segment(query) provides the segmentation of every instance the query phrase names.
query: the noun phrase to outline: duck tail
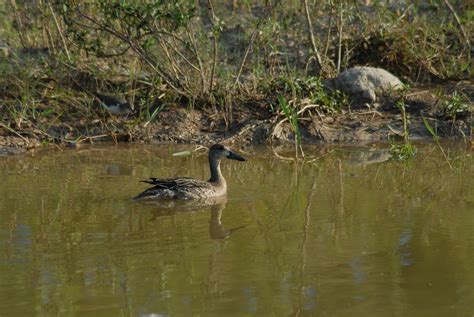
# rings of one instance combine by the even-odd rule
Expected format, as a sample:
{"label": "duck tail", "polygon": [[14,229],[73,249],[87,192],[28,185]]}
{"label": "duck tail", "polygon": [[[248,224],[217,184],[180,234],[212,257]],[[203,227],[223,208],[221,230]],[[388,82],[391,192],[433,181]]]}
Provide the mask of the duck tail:
{"label": "duck tail", "polygon": [[157,179],[158,178],[150,178],[146,180],[140,180],[139,182],[147,183],[153,185],[156,183]]}

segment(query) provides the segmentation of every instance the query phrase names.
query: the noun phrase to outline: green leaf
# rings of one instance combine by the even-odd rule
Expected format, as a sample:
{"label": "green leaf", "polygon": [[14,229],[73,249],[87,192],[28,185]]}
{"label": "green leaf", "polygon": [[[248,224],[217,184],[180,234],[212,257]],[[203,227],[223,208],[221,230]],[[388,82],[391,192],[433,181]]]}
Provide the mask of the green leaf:
{"label": "green leaf", "polygon": [[429,123],[424,116],[422,116],[422,120],[425,126],[425,127],[433,137],[434,139],[438,139],[438,136],[437,135]]}
{"label": "green leaf", "polygon": [[176,152],[171,155],[174,157],[180,157],[191,156],[192,154],[192,152],[190,151],[182,151],[180,152]]}

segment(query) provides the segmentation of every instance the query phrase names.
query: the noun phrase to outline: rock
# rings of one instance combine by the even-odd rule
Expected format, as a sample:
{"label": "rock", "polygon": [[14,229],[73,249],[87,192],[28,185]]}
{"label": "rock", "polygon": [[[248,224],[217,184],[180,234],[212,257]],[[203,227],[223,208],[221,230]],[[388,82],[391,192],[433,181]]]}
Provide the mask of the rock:
{"label": "rock", "polygon": [[401,89],[403,87],[403,83],[396,77],[384,69],[364,66],[365,67],[353,67],[341,73],[329,82],[324,83],[331,88],[340,90],[347,94],[354,105],[360,105],[367,103],[374,106],[376,102],[381,100],[382,97],[387,95],[392,91]]}

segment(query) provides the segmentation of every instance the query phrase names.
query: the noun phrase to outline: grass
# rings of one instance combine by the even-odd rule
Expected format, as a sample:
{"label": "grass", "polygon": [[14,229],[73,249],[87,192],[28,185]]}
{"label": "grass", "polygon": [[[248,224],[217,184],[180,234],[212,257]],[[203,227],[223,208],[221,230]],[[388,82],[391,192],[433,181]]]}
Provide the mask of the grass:
{"label": "grass", "polygon": [[391,144],[390,151],[391,157],[396,160],[401,161],[406,161],[410,159],[416,155],[417,151],[416,147],[411,143],[403,143],[399,144],[392,142]]}
{"label": "grass", "polygon": [[[448,1],[432,1],[397,7],[389,6],[383,1],[373,1],[373,5],[365,6],[357,2],[336,4],[332,1],[311,2],[269,1],[265,5],[260,1],[207,1],[205,6],[193,1],[114,1],[94,0],[78,7],[68,0],[59,0],[51,3],[7,1],[0,4],[0,39],[6,43],[0,54],[0,121],[16,131],[37,129],[47,134],[52,124],[66,123],[86,125],[85,130],[95,130],[91,122],[104,126],[104,113],[96,109],[91,95],[77,87],[76,82],[89,90],[129,97],[135,103],[137,116],[130,124],[130,128],[155,121],[162,110],[171,105],[212,110],[224,119],[227,128],[235,121],[235,111],[245,106],[261,105],[278,117],[280,109],[294,130],[298,120],[310,111],[319,115],[335,115],[348,104],[347,97],[339,92],[328,92],[323,87],[322,80],[333,76],[348,67],[361,64],[383,67],[413,83],[428,83],[435,79],[461,80],[474,77],[470,40],[474,26],[474,7],[467,1],[458,1],[458,7],[448,7]],[[466,109],[460,95],[453,94],[443,106],[447,115],[455,118]],[[291,105],[292,111],[287,113],[284,109]]]}
{"label": "grass", "polygon": [[279,103],[279,107],[282,111],[285,118],[290,124],[292,130],[294,135],[295,147],[295,154],[298,158],[298,147],[304,158],[304,153],[301,148],[301,133],[299,128],[298,119],[298,112],[285,100],[283,96],[279,95],[278,98]]}
{"label": "grass", "polygon": [[409,136],[409,132],[408,128],[409,122],[408,115],[406,109],[407,106],[404,101],[402,97],[396,104],[401,113],[403,124],[403,143],[396,143],[392,140],[390,151],[391,157],[396,160],[404,161],[408,160],[416,155],[417,151],[416,147],[412,143]]}
{"label": "grass", "polygon": [[443,113],[454,121],[456,120],[456,116],[464,114],[468,112],[469,110],[469,106],[468,106],[466,98],[456,91],[454,91],[449,98],[446,98],[442,103],[442,109]]}

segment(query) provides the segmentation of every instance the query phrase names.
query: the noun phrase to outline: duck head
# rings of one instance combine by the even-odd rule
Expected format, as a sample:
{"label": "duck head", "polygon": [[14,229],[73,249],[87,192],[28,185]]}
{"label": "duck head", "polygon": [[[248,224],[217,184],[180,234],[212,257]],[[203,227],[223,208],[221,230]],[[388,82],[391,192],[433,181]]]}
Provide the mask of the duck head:
{"label": "duck head", "polygon": [[219,160],[226,158],[241,161],[245,161],[247,160],[243,157],[237,154],[231,150],[226,146],[219,144],[214,144],[209,150],[209,157],[210,159]]}

